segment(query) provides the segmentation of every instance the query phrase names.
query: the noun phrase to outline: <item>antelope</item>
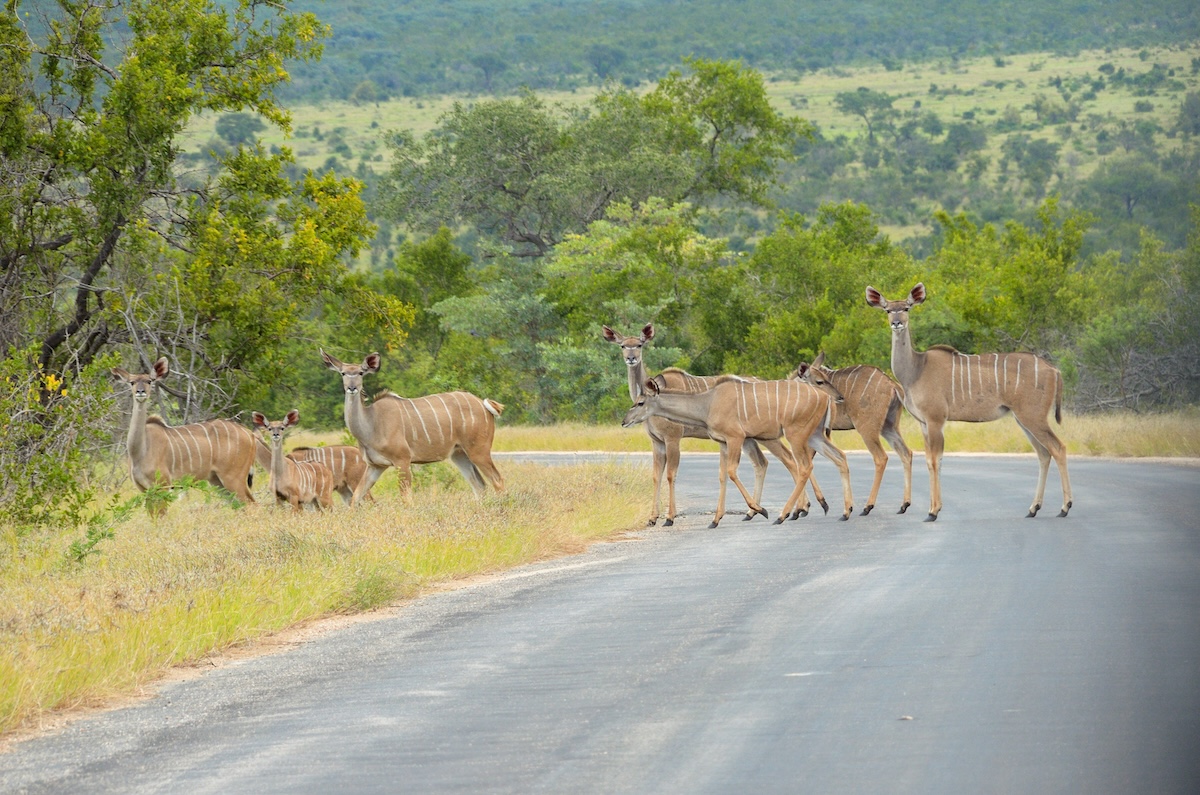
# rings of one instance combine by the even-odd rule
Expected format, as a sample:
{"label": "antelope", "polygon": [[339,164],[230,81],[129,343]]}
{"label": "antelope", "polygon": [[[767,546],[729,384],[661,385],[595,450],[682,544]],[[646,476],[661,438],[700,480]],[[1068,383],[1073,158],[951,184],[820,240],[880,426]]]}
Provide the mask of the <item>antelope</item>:
{"label": "antelope", "polygon": [[[809,446],[833,460],[841,475],[845,505],[842,520],[847,520],[853,509],[848,467],[843,453],[826,438],[826,429],[831,416],[834,398],[815,387],[795,380],[775,381],[748,381],[735,376],[721,376],[710,390],[698,393],[673,392],[662,390],[655,380],[647,380],[645,387],[623,419],[623,426],[628,427],[652,417],[664,417],[678,423],[704,427],[721,448],[718,506],[710,528],[715,528],[723,517],[727,478],[732,480],[752,510],[763,511],[741,483],[736,472],[743,443],[747,438],[765,442],[786,438],[793,450],[805,451]],[[812,457],[802,454],[784,460],[795,480],[794,490],[774,523],[781,523],[799,502],[812,469]]]}
{"label": "antelope", "polygon": [[1026,517],[1035,517],[1042,506],[1050,459],[1057,463],[1063,492],[1063,505],[1058,517],[1066,517],[1072,505],[1065,446],[1049,426],[1048,414],[1053,406],[1055,420],[1061,425],[1062,377],[1058,369],[1034,354],[1023,352],[966,355],[947,345],[936,345],[921,353],[913,349],[909,325],[909,310],[927,300],[924,285],[919,282],[902,301],[890,301],[872,287],[866,287],[866,303],[888,313],[892,335],[891,367],[903,388],[905,408],[918,420],[925,442],[925,456],[930,479],[931,505],[926,521],[935,521],[941,509],[940,464],[944,448],[943,425],[949,420],[972,422],[991,422],[1011,412],[1039,456],[1039,475],[1035,497]]}
{"label": "antelope", "polygon": [[363,377],[379,371],[382,357],[377,353],[368,354],[361,365],[344,363],[321,350],[321,357],[326,366],[341,375],[345,395],[344,416],[347,427],[358,441],[367,466],[351,497],[351,506],[357,505],[389,466],[398,467],[402,496],[411,502],[411,464],[431,463],[449,458],[479,497],[486,491],[485,476],[497,491],[503,491],[504,482],[491,457],[491,447],[495,431],[495,420],[503,412],[504,404],[466,392],[441,393],[408,400],[388,391],[380,392],[368,406],[362,396]]}
{"label": "antelope", "polygon": [[[654,526],[660,517],[661,489],[664,472],[667,480],[668,510],[662,526],[673,526],[676,513],[675,482],[680,456],[680,439],[685,438],[712,439],[704,425],[683,424],[661,417],[652,417],[644,423],[652,445],[654,498],[647,526]],[[622,335],[607,326],[602,326],[603,337],[606,341],[619,345],[627,370],[630,399],[635,402],[643,391],[643,386],[649,378],[643,359],[643,348],[654,336],[654,324],[646,324],[638,337]],[[695,376],[675,368],[668,368],[654,378],[660,389],[689,392],[705,392],[717,382],[718,376]],[[755,479],[753,504],[759,504],[764,486],[767,461],[755,439],[746,439],[742,448],[751,460]],[[763,444],[792,471],[785,459],[791,459],[792,453],[774,439]],[[813,488],[817,499],[827,513],[828,506],[814,479]],[[750,508],[743,520],[751,520],[760,512]],[[807,505],[797,510],[797,515],[807,515]]]}
{"label": "antelope", "polygon": [[311,505],[318,511],[332,508],[333,473],[325,464],[313,461],[295,461],[283,454],[284,431],[299,422],[299,412],[294,409],[288,412],[283,421],[271,422],[260,412],[252,412],[252,421],[264,430],[270,441],[270,490],[275,496],[277,504],[290,503],[294,512],[303,512],[303,505]]}
{"label": "antelope", "polygon": [[[299,462],[318,462],[329,468],[333,476],[333,489],[339,493],[346,504],[350,503],[353,492],[366,470],[366,465],[358,448],[350,445],[331,445],[320,447],[296,447],[286,457]],[[365,498],[373,503],[374,497],[368,493]]]}
{"label": "antelope", "polygon": [[[170,373],[167,357],[160,357],[153,365],[149,374],[132,374],[121,368],[111,368],[112,375],[130,385],[133,402],[127,444],[132,481],[143,492],[155,485],[166,486],[185,476],[191,476],[223,488],[232,493],[245,504],[255,504],[250,490],[256,453],[254,435],[246,428],[232,421],[220,419],[171,427],[158,415],[148,415],[148,405],[157,383]],[[165,504],[154,510],[161,516],[166,510]]]}
{"label": "antelope", "polygon": [[817,387],[828,381],[843,398],[843,403],[835,403],[830,428],[834,430],[858,430],[874,461],[875,473],[871,492],[861,515],[866,516],[873,510],[889,457],[879,441],[881,436],[887,440],[900,457],[904,472],[904,497],[898,513],[903,514],[911,504],[912,454],[899,432],[899,422],[902,409],[903,389],[878,368],[866,364],[830,370],[824,366],[825,355],[822,351],[811,364],[801,362],[793,377]]}

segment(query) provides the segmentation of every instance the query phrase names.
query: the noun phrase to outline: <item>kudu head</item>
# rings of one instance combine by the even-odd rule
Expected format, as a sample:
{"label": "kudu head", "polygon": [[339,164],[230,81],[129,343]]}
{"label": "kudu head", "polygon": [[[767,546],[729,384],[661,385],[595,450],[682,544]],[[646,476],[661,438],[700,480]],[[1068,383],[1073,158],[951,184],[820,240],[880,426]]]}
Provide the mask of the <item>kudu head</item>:
{"label": "kudu head", "polygon": [[822,351],[811,364],[802,362],[798,365],[791,378],[813,386],[830,396],[834,403],[840,404],[844,402],[844,398],[832,383],[831,379],[831,370],[823,366],[824,355]]}
{"label": "kudu head", "polygon": [[264,429],[272,449],[282,449],[284,434],[286,429],[298,423],[299,419],[299,413],[297,409],[290,410],[283,421],[271,422],[260,412],[252,412],[252,419],[255,425]]}
{"label": "kudu head", "polygon": [[888,313],[891,328],[894,333],[904,332],[908,325],[908,314],[912,307],[925,301],[926,293],[923,283],[918,283],[903,301],[889,301],[878,291],[868,285],[865,292],[867,303]]}
{"label": "kudu head", "polygon": [[121,368],[113,367],[110,372],[113,376],[129,384],[135,403],[143,403],[150,399],[152,390],[158,381],[166,377],[169,373],[169,364],[166,357],[161,357],[151,366],[151,372],[147,374],[132,374]]}
{"label": "kudu head", "polygon": [[365,375],[378,372],[381,364],[381,357],[379,353],[371,353],[366,356],[361,365],[344,363],[321,350],[321,356],[323,361],[328,368],[342,375],[343,387],[347,395],[352,396],[358,395],[362,392],[363,379]]}
{"label": "kudu head", "polygon": [[643,327],[640,337],[633,337],[621,335],[608,326],[602,326],[604,340],[620,345],[622,349],[622,355],[627,367],[632,368],[638,367],[643,361],[643,347],[654,337],[654,330],[653,325],[648,323]]}
{"label": "kudu head", "polygon": [[652,411],[662,390],[654,379],[647,379],[633,405],[628,411],[622,421],[622,426],[628,428],[643,422],[652,415]]}

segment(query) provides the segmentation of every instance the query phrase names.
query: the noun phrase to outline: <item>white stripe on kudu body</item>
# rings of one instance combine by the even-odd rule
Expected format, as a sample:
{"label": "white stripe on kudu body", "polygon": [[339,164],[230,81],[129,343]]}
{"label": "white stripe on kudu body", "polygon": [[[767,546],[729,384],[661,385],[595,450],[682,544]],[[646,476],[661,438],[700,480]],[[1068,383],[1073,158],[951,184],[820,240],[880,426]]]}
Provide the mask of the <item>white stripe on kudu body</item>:
{"label": "white stripe on kudu body", "polygon": [[[1063,504],[1059,516],[1065,517],[1072,505],[1065,446],[1050,427],[1048,416],[1052,409],[1056,420],[1061,423],[1062,377],[1058,370],[1032,353],[1017,352],[993,354],[993,385],[987,386],[982,377],[983,357],[965,355],[948,346],[936,345],[921,353],[912,348],[909,320],[909,310],[926,299],[924,284],[917,284],[903,301],[889,301],[873,288],[866,288],[866,302],[888,313],[892,335],[892,370],[904,390],[904,405],[921,424],[926,450],[926,461],[930,476],[931,506],[926,521],[935,521],[941,509],[940,464],[944,446],[943,427],[946,421],[985,422],[995,420],[1011,412],[1040,458],[1038,483],[1028,517],[1034,517],[1041,508],[1050,460],[1056,461],[1063,489]],[[970,376],[972,358],[981,374],[976,387]],[[965,370],[967,377],[964,383],[959,374]]]}
{"label": "white stripe on kudu body", "polygon": [[[697,393],[663,391],[652,378],[622,421],[626,428],[653,417],[664,417],[678,423],[704,427],[721,448],[720,486],[717,509],[711,526],[715,528],[723,516],[727,478],[731,479],[753,511],[765,513],[736,477],[741,448],[747,438],[776,443],[785,437],[793,450],[805,451],[811,446],[833,460],[842,477],[845,508],[842,518],[846,520],[853,508],[848,470],[844,455],[824,437],[834,398],[813,386],[797,381],[775,382],[748,382],[735,376],[722,376],[707,392]],[[776,522],[782,521],[798,505],[812,468],[811,458],[804,453],[784,462],[795,479],[794,488]]]}
{"label": "white stripe on kudu body", "polygon": [[[250,474],[255,458],[256,442],[248,429],[228,420],[214,420],[170,428],[160,417],[148,415],[148,406],[157,382],[169,375],[169,363],[164,357],[157,360],[148,374],[132,374],[120,368],[112,368],[112,374],[129,385],[133,399],[133,407],[127,439],[131,478],[142,492],[156,484],[166,486],[183,477],[190,476],[226,489],[248,504],[255,503],[250,491]],[[227,439],[226,444],[214,445],[211,439]],[[167,509],[164,503],[156,509],[161,514]],[[201,444],[199,438],[207,439],[207,444]]]}
{"label": "white stripe on kudu body", "polygon": [[333,473],[325,464],[318,461],[297,461],[284,455],[282,447],[286,429],[299,421],[299,412],[293,408],[283,421],[272,422],[259,412],[252,412],[253,423],[265,430],[271,452],[270,471],[270,487],[278,504],[289,503],[295,512],[301,512],[304,505],[311,505],[318,511],[332,508]]}
{"label": "white stripe on kudu body", "polygon": [[[365,376],[378,371],[382,360],[378,353],[369,354],[361,365],[344,363],[321,351],[325,365],[341,375],[345,394],[344,415],[347,427],[357,440],[365,459],[366,469],[351,497],[351,505],[357,504],[389,466],[396,466],[400,474],[401,493],[406,500],[411,500],[411,465],[450,459],[479,497],[484,493],[488,481],[498,492],[503,490],[503,479],[490,457],[495,428],[495,420],[503,410],[503,404],[465,392],[450,392],[414,399],[409,399],[383,391],[368,405],[363,398],[362,383]],[[460,422],[454,423],[454,413],[459,414]]]}
{"label": "white stripe on kudu body", "polygon": [[816,386],[828,382],[844,399],[843,403],[833,405],[832,430],[857,430],[873,458],[875,471],[871,493],[861,514],[866,515],[873,510],[888,460],[888,456],[880,441],[881,437],[888,441],[901,459],[904,475],[904,494],[899,513],[904,513],[911,503],[912,455],[898,428],[902,409],[902,389],[880,369],[872,366],[860,365],[832,370],[824,366],[825,354],[821,352],[812,364],[800,363],[792,377]]}
{"label": "white stripe on kudu body", "polygon": [[[654,496],[647,525],[655,525],[660,517],[661,493],[664,476],[667,484],[667,502],[664,526],[672,526],[676,515],[675,482],[680,456],[681,438],[711,438],[706,428],[701,425],[677,423],[663,417],[653,417],[644,423],[652,448]],[[602,326],[602,335],[605,340],[618,346],[626,366],[630,399],[636,401],[643,391],[645,382],[650,379],[644,361],[644,348],[654,337],[654,324],[645,324],[639,336],[625,336],[606,326]],[[717,376],[696,376],[676,368],[668,368],[653,378],[659,388],[693,394],[707,391],[718,380]],[[743,450],[751,460],[755,475],[754,504],[758,504],[764,487],[767,462],[757,442],[747,438]],[[791,459],[793,453],[781,444],[770,442],[763,444],[790,469],[785,459]],[[817,500],[823,507],[827,505],[814,479],[812,484]],[[751,508],[744,518],[751,519],[758,513]],[[801,511],[807,513],[807,503]]]}

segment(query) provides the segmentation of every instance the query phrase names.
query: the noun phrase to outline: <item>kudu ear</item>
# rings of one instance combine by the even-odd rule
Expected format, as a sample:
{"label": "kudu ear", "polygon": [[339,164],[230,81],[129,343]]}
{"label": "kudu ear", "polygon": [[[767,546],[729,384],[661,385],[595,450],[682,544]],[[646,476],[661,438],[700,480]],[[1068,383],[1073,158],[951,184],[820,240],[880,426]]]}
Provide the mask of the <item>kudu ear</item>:
{"label": "kudu ear", "polygon": [[339,360],[325,352],[323,349],[319,349],[322,360],[328,369],[340,372],[343,365],[343,363]]}
{"label": "kudu ear", "polygon": [[286,414],[285,427],[296,425],[299,421],[300,416],[297,409],[293,409]]}
{"label": "kudu ear", "polygon": [[366,356],[363,363],[363,368],[364,374],[369,373],[374,373],[379,371],[381,364],[381,355],[374,351]]}
{"label": "kudu ear", "polygon": [[611,328],[606,325],[602,325],[602,334],[604,339],[609,342],[616,343],[620,341],[616,332]]}
{"label": "kudu ear", "polygon": [[656,396],[660,394],[661,390],[657,382],[653,379],[647,379],[645,386],[645,390],[646,394]]}
{"label": "kudu ear", "polygon": [[918,283],[910,292],[908,299],[909,307],[922,303],[926,300],[926,291],[923,283]]}
{"label": "kudu ear", "polygon": [[641,337],[643,343],[652,340],[654,336],[654,329],[653,324],[647,323],[642,330]]}
{"label": "kudu ear", "polygon": [[810,369],[810,365],[802,361],[797,367],[795,371],[795,375],[798,379],[802,379],[806,376]]}
{"label": "kudu ear", "polygon": [[110,372],[114,378],[124,381],[127,383],[131,381],[132,375],[127,371],[122,368],[116,367],[111,368]]}
{"label": "kudu ear", "polygon": [[267,424],[266,416],[261,413],[256,411],[252,413],[252,420],[255,425],[266,428]]}
{"label": "kudu ear", "polygon": [[155,361],[152,367],[152,373],[156,379],[161,379],[166,377],[169,373],[169,363],[167,357],[161,357]]}
{"label": "kudu ear", "polygon": [[811,366],[814,368],[818,368],[823,366],[825,358],[825,354],[821,350],[813,361]]}
{"label": "kudu ear", "polygon": [[882,309],[886,309],[887,302],[881,293],[871,286],[867,286],[865,292],[866,302],[870,305]]}

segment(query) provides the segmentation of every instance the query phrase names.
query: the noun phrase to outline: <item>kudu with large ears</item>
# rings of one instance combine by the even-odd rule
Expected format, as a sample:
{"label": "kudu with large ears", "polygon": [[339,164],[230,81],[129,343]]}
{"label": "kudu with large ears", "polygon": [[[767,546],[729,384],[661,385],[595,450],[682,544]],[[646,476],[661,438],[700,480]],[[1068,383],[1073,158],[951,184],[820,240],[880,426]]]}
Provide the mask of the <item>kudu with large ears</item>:
{"label": "kudu with large ears", "polygon": [[927,299],[924,284],[917,284],[903,300],[888,301],[877,289],[866,287],[866,303],[887,312],[892,335],[891,369],[904,390],[904,405],[920,424],[925,443],[925,456],[930,478],[931,506],[926,521],[935,521],[941,509],[940,465],[944,447],[943,427],[946,421],[989,422],[1011,413],[1035,449],[1039,459],[1039,474],[1035,496],[1027,516],[1033,518],[1041,508],[1051,458],[1057,463],[1063,492],[1063,504],[1058,516],[1065,517],[1072,505],[1065,446],[1051,428],[1048,417],[1052,409],[1057,422],[1061,423],[1062,375],[1055,367],[1032,353],[1021,352],[966,355],[947,345],[936,345],[923,352],[914,351],[911,338],[909,312]]}
{"label": "kudu with large ears", "polygon": [[[658,415],[676,422],[706,427],[711,438],[719,443],[721,454],[718,505],[711,527],[716,527],[724,515],[726,480],[731,478],[751,508],[763,512],[736,476],[743,440],[774,441],[786,438],[793,450],[805,451],[810,446],[834,461],[841,474],[845,504],[842,520],[847,519],[852,511],[852,495],[845,455],[828,440],[826,432],[833,402],[840,399],[832,389],[825,391],[798,381],[750,381],[734,376],[722,376],[710,390],[696,393],[674,392],[661,389],[655,380],[650,379],[623,420],[625,428]],[[812,469],[812,460],[808,455],[799,454],[785,461],[795,481],[794,489],[776,521],[781,523],[799,503]]]}
{"label": "kudu with large ears", "polygon": [[902,437],[898,426],[902,410],[902,389],[880,369],[869,365],[859,365],[831,370],[824,366],[825,355],[822,351],[811,364],[801,362],[793,376],[800,380],[818,386],[827,381],[843,398],[843,403],[835,404],[831,424],[831,430],[857,430],[873,458],[875,469],[873,485],[862,515],[868,515],[874,508],[889,457],[880,442],[880,437],[885,438],[900,457],[904,473],[904,494],[899,513],[905,513],[911,502],[912,454]]}
{"label": "kudu with large ears", "polygon": [[504,409],[503,404],[465,392],[441,393],[413,399],[404,398],[389,392],[380,393],[368,406],[363,397],[363,378],[380,370],[381,358],[378,353],[368,354],[361,364],[344,363],[321,350],[321,357],[326,366],[341,375],[345,394],[344,417],[347,428],[358,441],[367,465],[351,499],[351,506],[358,503],[388,467],[395,466],[400,472],[401,493],[406,500],[411,500],[411,464],[431,463],[449,458],[480,497],[486,490],[485,477],[497,491],[503,491],[504,481],[490,457],[496,419]]}
{"label": "kudu with large ears", "polygon": [[[676,515],[675,484],[680,458],[680,443],[682,438],[711,439],[706,427],[693,424],[681,424],[663,417],[652,417],[644,423],[652,448],[652,473],[654,488],[652,510],[646,525],[655,525],[660,517],[662,483],[665,475],[667,487],[667,508],[663,526],[672,526]],[[622,359],[626,366],[630,399],[636,401],[649,377],[644,361],[644,348],[655,336],[653,324],[646,323],[638,336],[623,335],[606,325],[602,325],[602,336],[606,341],[620,346]],[[676,368],[669,368],[653,378],[661,388],[677,391],[703,392],[716,383],[718,376],[696,376]],[[742,448],[751,461],[754,471],[754,488],[753,505],[759,505],[764,487],[767,461],[756,440],[746,439]],[[773,439],[763,444],[791,470],[787,461],[793,457],[791,451]],[[813,479],[813,488],[819,502],[827,512],[827,504]],[[751,507],[745,517],[747,521],[760,512]],[[808,514],[806,505],[797,512]]]}
{"label": "kudu with large ears", "polygon": [[[149,374],[132,374],[121,368],[111,368],[112,375],[129,385],[133,401],[132,412],[127,439],[131,478],[142,492],[155,485],[166,486],[185,476],[191,476],[228,490],[246,504],[255,503],[250,491],[252,483],[251,469],[255,461],[257,443],[249,430],[235,422],[219,419],[173,427],[169,426],[158,416],[148,414],[148,407],[157,383],[169,374],[169,361],[164,356],[155,361]],[[160,515],[167,509],[164,505],[157,510]]]}
{"label": "kudu with large ears", "polygon": [[294,461],[283,454],[283,440],[286,429],[298,423],[300,413],[293,408],[283,421],[271,422],[260,412],[252,412],[253,423],[265,430],[271,453],[270,468],[270,487],[278,504],[290,504],[295,512],[301,512],[304,505],[311,505],[318,511],[332,508],[333,472],[321,462]]}

